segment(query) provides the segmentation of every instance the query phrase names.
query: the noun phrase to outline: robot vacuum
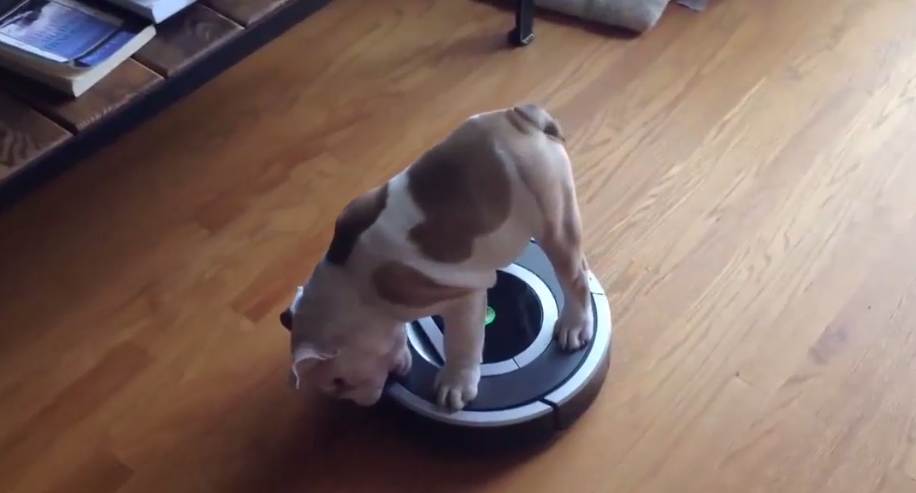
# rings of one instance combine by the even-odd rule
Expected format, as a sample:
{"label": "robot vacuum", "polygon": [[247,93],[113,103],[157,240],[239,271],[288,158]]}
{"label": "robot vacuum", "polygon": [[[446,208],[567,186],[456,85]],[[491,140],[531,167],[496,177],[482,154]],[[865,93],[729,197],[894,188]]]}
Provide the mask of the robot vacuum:
{"label": "robot vacuum", "polygon": [[612,327],[611,311],[604,291],[593,274],[589,272],[589,283],[596,331],[589,345],[574,352],[561,350],[553,335],[554,325],[563,308],[564,296],[551,264],[533,239],[516,261],[498,272],[497,282],[489,291],[481,378],[476,399],[458,412],[441,411],[435,403],[434,377],[444,361],[443,335],[446,328],[441,318],[437,316],[415,321],[408,326],[408,339],[413,358],[411,370],[405,377],[390,377],[380,407],[388,418],[397,419],[399,427],[422,441],[449,449],[470,449],[479,452],[549,443],[578,419],[595,400],[604,381],[609,367]]}

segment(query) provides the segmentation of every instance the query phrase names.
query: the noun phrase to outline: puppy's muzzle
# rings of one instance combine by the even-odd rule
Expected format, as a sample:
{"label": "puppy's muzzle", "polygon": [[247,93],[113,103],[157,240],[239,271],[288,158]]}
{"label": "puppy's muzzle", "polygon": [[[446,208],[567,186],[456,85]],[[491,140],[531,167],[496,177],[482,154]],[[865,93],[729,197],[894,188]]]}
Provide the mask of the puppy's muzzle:
{"label": "puppy's muzzle", "polygon": [[292,314],[291,309],[287,308],[280,314],[279,319],[281,324],[286,330],[291,331],[292,329]]}

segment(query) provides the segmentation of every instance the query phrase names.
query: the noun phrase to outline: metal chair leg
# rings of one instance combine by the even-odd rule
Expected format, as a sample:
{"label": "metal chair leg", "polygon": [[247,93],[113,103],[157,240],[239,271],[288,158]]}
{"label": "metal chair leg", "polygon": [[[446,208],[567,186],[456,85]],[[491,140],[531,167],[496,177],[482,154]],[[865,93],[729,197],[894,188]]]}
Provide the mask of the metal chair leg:
{"label": "metal chair leg", "polygon": [[517,0],[515,15],[515,26],[509,33],[509,41],[513,46],[518,47],[526,46],[532,42],[534,38],[533,28],[535,0]]}

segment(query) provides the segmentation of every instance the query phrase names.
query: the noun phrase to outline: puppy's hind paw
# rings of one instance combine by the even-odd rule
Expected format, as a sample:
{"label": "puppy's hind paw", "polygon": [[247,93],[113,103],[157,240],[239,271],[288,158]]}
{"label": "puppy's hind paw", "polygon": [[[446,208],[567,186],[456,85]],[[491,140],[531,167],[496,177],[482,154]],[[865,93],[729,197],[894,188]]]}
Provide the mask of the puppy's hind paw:
{"label": "puppy's hind paw", "polygon": [[480,378],[480,370],[478,365],[468,368],[453,368],[446,364],[438,373],[435,380],[435,386],[437,393],[437,403],[439,407],[445,410],[454,412],[462,409],[477,397],[478,385]]}
{"label": "puppy's hind paw", "polygon": [[554,332],[560,348],[566,351],[575,351],[584,347],[591,341],[594,333],[594,321],[590,313],[585,316],[569,316],[565,312],[557,322]]}

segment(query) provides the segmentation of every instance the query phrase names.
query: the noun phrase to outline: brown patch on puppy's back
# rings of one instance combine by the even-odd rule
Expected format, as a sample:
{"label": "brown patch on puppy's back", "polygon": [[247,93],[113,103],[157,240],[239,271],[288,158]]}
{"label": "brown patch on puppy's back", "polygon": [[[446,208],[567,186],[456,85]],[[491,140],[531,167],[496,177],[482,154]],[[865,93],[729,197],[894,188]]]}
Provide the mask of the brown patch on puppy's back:
{"label": "brown patch on puppy's back", "polygon": [[394,304],[415,308],[422,308],[470,294],[473,290],[468,288],[442,285],[414,268],[399,262],[387,262],[376,269],[372,274],[371,281],[380,298]]}
{"label": "brown patch on puppy's back", "polygon": [[474,239],[493,232],[508,219],[511,211],[511,182],[492,137],[482,129],[469,124],[421,156],[407,172],[409,179],[408,189],[414,201],[424,214],[425,220],[409,230],[409,238],[426,258],[445,263],[459,263],[472,257]]}
{"label": "brown patch on puppy's back", "polygon": [[326,254],[327,261],[335,265],[342,266],[346,264],[360,235],[376,221],[387,204],[388,187],[386,183],[361,195],[352,201],[343,209],[336,222],[333,236]]}

